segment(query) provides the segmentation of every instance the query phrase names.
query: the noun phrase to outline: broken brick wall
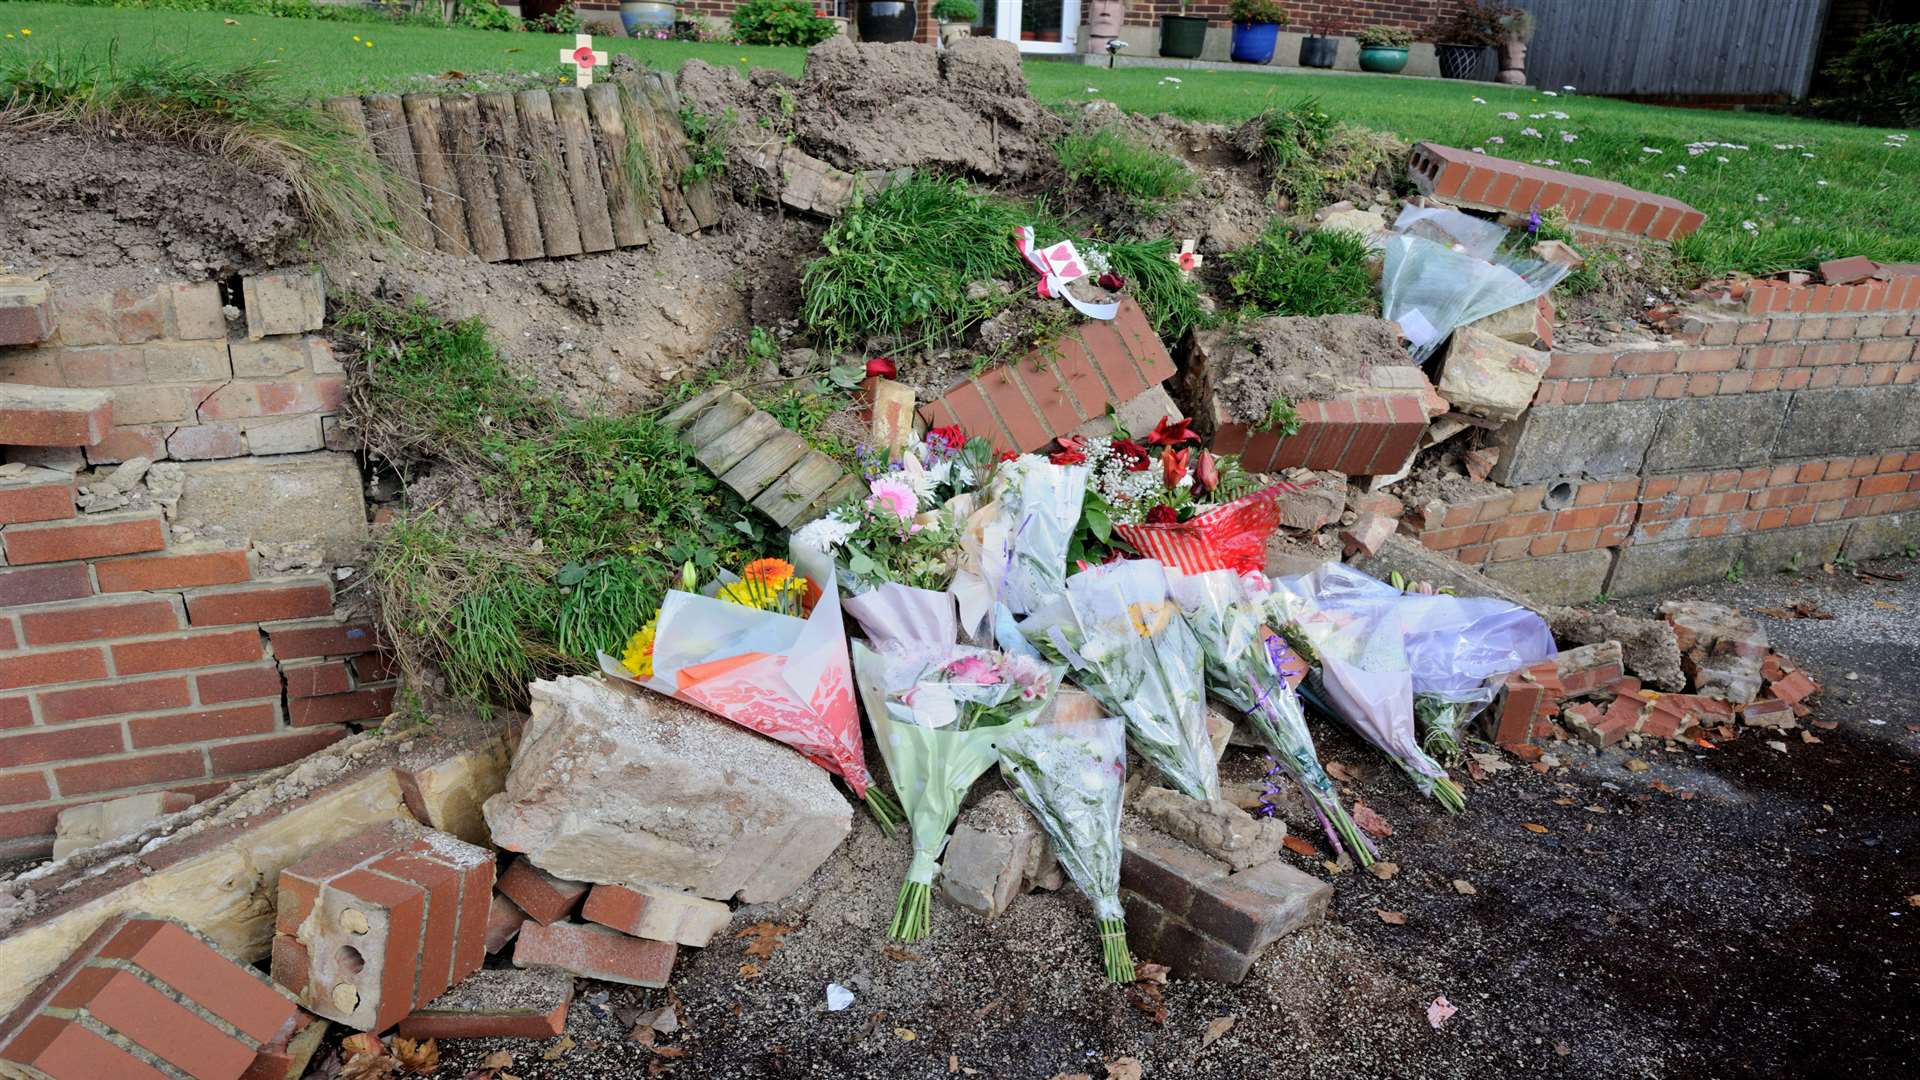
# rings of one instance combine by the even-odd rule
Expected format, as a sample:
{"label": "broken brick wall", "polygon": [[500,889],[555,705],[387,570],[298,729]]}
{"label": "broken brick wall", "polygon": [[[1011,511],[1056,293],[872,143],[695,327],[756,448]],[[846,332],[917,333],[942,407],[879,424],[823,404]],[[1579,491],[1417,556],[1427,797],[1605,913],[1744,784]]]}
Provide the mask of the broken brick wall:
{"label": "broken brick wall", "polygon": [[1513,490],[1412,512],[1409,523],[1422,542],[1544,600],[1583,601],[1602,593],[1633,595],[1719,579],[1738,566],[1755,573],[1900,550],[1920,537],[1920,305],[1920,276],[1902,274],[1855,286],[1755,282],[1713,290],[1713,299],[1673,317],[1670,336],[1622,345],[1557,348],[1530,410],[1500,431],[1501,458],[1491,477]]}
{"label": "broken brick wall", "polygon": [[0,851],[43,852],[62,809],[137,791],[180,791],[201,799],[239,776],[292,761],[346,735],[345,724],[385,716],[395,685],[369,623],[344,614],[334,572],[368,535],[360,467],[335,422],[346,379],[323,335],[324,293],[318,274],[299,272],[237,279],[224,294],[215,282],[177,283],[96,292],[15,280],[0,288],[0,581]]}

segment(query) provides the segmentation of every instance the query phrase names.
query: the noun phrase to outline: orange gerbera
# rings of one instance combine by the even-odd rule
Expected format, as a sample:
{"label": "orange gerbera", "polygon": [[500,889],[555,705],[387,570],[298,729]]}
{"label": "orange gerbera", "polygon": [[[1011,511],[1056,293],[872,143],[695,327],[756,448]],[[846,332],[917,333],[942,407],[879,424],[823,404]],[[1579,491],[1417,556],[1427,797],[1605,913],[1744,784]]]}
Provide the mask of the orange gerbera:
{"label": "orange gerbera", "polygon": [[794,575],[795,568],[790,562],[776,558],[763,558],[747,563],[740,574],[744,580],[759,583],[777,589]]}

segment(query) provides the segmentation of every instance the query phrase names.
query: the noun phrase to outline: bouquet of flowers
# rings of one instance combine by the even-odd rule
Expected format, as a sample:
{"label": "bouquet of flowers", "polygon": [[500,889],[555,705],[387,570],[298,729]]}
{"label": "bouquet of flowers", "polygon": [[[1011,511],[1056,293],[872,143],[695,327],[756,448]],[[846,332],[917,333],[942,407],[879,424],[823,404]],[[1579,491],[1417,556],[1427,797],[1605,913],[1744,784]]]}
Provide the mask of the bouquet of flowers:
{"label": "bouquet of flowers", "polygon": [[1032,658],[961,646],[935,648],[919,642],[887,642],[874,651],[857,642],[853,647],[855,672],[880,749],[912,830],[914,855],[898,897],[889,936],[904,941],[920,940],[928,934],[931,886],[960,802],[973,782],[994,762],[997,743],[1024,727],[1046,707],[1059,684],[1061,671]]}
{"label": "bouquet of flowers", "polygon": [[1114,536],[1138,554],[1190,573],[1217,569],[1256,570],[1263,565],[1265,544],[1280,520],[1275,495],[1293,486],[1285,483],[1261,488],[1232,456],[1217,456],[1207,449],[1188,446],[1200,439],[1186,421],[1163,417],[1142,444],[1128,438],[1086,439],[1069,437],[1059,440],[1062,449],[1049,460],[1086,464],[1091,472],[1082,525],[1093,542],[1082,547],[1093,554],[1114,547]]}
{"label": "bouquet of flowers", "polygon": [[1245,716],[1307,798],[1336,852],[1349,850],[1363,867],[1374,862],[1374,851],[1340,803],[1335,785],[1319,762],[1300,703],[1285,675],[1285,665],[1292,657],[1283,640],[1263,626],[1265,602],[1273,587],[1262,573],[1238,575],[1228,569],[1173,577],[1170,589],[1205,653],[1208,688]]}
{"label": "bouquet of flowers", "polygon": [[1010,735],[999,746],[1001,774],[1040,822],[1064,868],[1095,908],[1107,977],[1117,983],[1131,983],[1137,977],[1127,943],[1123,911],[1118,894],[1122,849],[1120,830],[1125,762],[1125,721],[1119,717],[1063,718],[1057,709],[1054,718]]}
{"label": "bouquet of flowers", "polygon": [[1020,631],[1045,652],[1064,659],[1076,672],[1076,681],[1113,714],[1124,716],[1131,744],[1179,791],[1199,801],[1218,797],[1217,765],[1206,724],[1203,656],[1200,644],[1170,599],[1164,567],[1154,560],[1131,560],[1089,568],[1066,579],[1064,589],[1020,626]]}
{"label": "bouquet of flowers", "polygon": [[1329,710],[1394,760],[1422,792],[1434,798],[1449,812],[1464,810],[1464,792],[1418,744],[1413,707],[1414,685],[1401,623],[1391,607],[1400,598],[1398,591],[1342,564],[1327,563],[1307,575],[1277,581],[1269,602],[1276,618],[1288,627],[1287,633],[1309,641],[1318,670],[1307,685],[1321,694]]}
{"label": "bouquet of flowers", "polygon": [[654,616],[631,636],[620,659],[599,655],[603,673],[682,700],[787,744],[843,780],[863,799],[883,830],[890,833],[900,810],[872,781],[865,763],[858,712],[854,702],[842,616],[831,571],[820,584],[799,576],[788,561],[767,557],[746,564],[737,577],[727,573],[701,590],[690,565],[683,570],[681,588],[669,591]]}
{"label": "bouquet of flowers", "polygon": [[974,633],[995,602],[1004,603],[1013,613],[1026,615],[1059,591],[1067,573],[1069,546],[1082,514],[1082,501],[1088,489],[1088,471],[1084,465],[1054,462],[1036,455],[1022,455],[998,462],[987,485],[988,501],[972,514],[962,532],[963,565],[953,584],[959,600],[962,626]]}

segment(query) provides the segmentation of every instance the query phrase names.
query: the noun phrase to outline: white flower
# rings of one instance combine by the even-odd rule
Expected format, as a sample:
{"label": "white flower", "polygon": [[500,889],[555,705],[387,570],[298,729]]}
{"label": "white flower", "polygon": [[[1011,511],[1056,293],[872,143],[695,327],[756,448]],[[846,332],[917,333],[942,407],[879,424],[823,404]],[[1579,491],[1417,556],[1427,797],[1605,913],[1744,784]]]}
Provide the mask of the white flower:
{"label": "white flower", "polygon": [[1571,93],[1575,91],[1575,87],[1568,85],[1562,86],[1562,90],[1566,92]]}
{"label": "white flower", "polygon": [[1166,76],[1161,79],[1162,82],[1168,82],[1178,84],[1182,82],[1181,78],[1170,76]]}
{"label": "white flower", "polygon": [[1578,137],[1576,134],[1564,131],[1560,133],[1561,142],[1570,144],[1577,141]]}
{"label": "white flower", "polygon": [[794,542],[805,549],[821,554],[829,554],[835,548],[843,546],[857,529],[855,523],[838,518],[832,513],[803,526],[792,534]]}
{"label": "white flower", "polygon": [[1084,92],[1089,94],[1093,94],[1098,92],[1097,87],[1087,86]]}
{"label": "white flower", "polygon": [[1689,171],[1685,165],[1675,165],[1675,171],[1682,174],[1686,174]]}
{"label": "white flower", "polygon": [[1538,138],[1543,138],[1541,132],[1530,126],[1521,130],[1520,135]]}
{"label": "white flower", "polygon": [[1485,150],[1480,147],[1473,147],[1471,152],[1478,154],[1485,154]]}
{"label": "white flower", "polygon": [[1814,154],[1810,152],[1802,152],[1801,156],[1807,159],[1811,159],[1816,158]]}
{"label": "white flower", "polygon": [[1480,104],[1485,104],[1487,103],[1485,99],[1477,96],[1472,98],[1473,103]]}
{"label": "white flower", "polygon": [[1773,144],[1774,149],[1783,151],[1790,149],[1789,144]]}
{"label": "white flower", "polygon": [[1528,118],[1537,120],[1547,118],[1547,113],[1531,113]]}
{"label": "white flower", "polygon": [[1816,180],[1816,185],[1822,187],[1829,186],[1829,182],[1823,179],[1819,179],[1821,180]]}
{"label": "white flower", "polygon": [[1564,112],[1555,110],[1546,114],[1558,120],[1565,120],[1570,119],[1570,115]]}
{"label": "white flower", "polygon": [[1717,154],[1715,160],[1720,163],[1730,163],[1730,158]]}
{"label": "white flower", "polygon": [[1758,228],[1757,224],[1751,220],[1743,220],[1740,226],[1751,234],[1757,234]]}
{"label": "white flower", "polygon": [[1558,166],[1560,162],[1554,159],[1544,159],[1543,164],[1550,167]]}
{"label": "white flower", "polygon": [[1504,138],[1500,136],[1493,136],[1486,139],[1485,142],[1489,144],[1499,145],[1504,144]]}
{"label": "white flower", "polygon": [[1593,163],[1588,159],[1577,157],[1578,158],[1571,159],[1572,163],[1589,165]]}
{"label": "white flower", "polygon": [[1676,180],[1680,177],[1670,171],[1663,174],[1663,177],[1670,180]]}
{"label": "white flower", "polygon": [[1764,203],[1770,201],[1768,196],[1764,194],[1756,194],[1755,197],[1756,202]]}
{"label": "white flower", "polygon": [[1519,120],[1519,114],[1516,112],[1503,112],[1498,114],[1500,118],[1515,121]]}
{"label": "white flower", "polygon": [[1543,96],[1552,97],[1557,97],[1558,93],[1554,91],[1542,91]]}
{"label": "white flower", "polygon": [[1656,148],[1643,146],[1641,149],[1643,153],[1655,155],[1659,155],[1664,153],[1663,150]]}

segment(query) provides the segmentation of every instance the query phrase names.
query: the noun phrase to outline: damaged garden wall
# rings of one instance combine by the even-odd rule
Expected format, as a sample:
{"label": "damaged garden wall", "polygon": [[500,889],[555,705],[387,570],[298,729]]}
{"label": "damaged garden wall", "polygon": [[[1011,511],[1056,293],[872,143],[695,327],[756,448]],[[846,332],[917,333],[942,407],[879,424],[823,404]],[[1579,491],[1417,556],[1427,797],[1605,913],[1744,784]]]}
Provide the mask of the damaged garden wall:
{"label": "damaged garden wall", "polygon": [[96,291],[65,277],[61,285],[16,279],[1,289],[0,359],[0,731],[0,850],[44,851],[60,810],[134,791],[178,791],[203,799],[239,776],[287,763],[347,735],[347,724],[386,716],[395,686],[370,624],[349,614],[341,589],[369,529],[354,441],[335,423],[346,379],[324,335],[324,285],[316,271],[295,271],[239,278],[226,296],[214,282],[179,282]]}
{"label": "damaged garden wall", "polygon": [[1544,600],[1581,601],[1603,593],[1645,594],[1747,571],[1758,573],[1900,550],[1920,535],[1920,366],[1913,355],[1920,336],[1920,276],[1903,273],[1857,286],[1763,283],[1719,288],[1711,299],[1672,317],[1672,336],[1556,351],[1528,413],[1499,431],[1500,459],[1490,477],[1511,489],[1409,508],[1420,541]]}

